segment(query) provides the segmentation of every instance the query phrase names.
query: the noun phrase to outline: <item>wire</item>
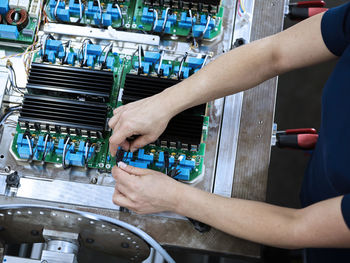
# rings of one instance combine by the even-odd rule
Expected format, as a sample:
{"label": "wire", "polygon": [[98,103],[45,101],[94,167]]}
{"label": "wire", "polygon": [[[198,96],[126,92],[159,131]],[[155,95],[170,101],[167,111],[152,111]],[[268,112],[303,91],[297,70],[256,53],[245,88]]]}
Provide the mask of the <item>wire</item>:
{"label": "wire", "polygon": [[138,74],[141,74],[143,72],[142,63],[142,54],[143,52],[142,45],[139,45],[138,48],[138,61],[139,63]]}
{"label": "wire", "polygon": [[62,64],[66,63],[67,61],[71,46],[71,40],[70,40],[66,43],[65,48],[64,50],[65,54],[64,58],[62,58]]}
{"label": "wire", "polygon": [[[44,40],[41,46],[42,46],[42,55],[41,53],[42,57],[42,61],[44,62],[45,58],[46,44],[48,39],[53,39],[54,41],[54,37],[50,34],[48,34],[47,36],[46,34],[45,41]],[[58,1],[60,0],[56,0]]]}
{"label": "wire", "polygon": [[164,52],[164,50],[161,50],[160,53],[159,66],[158,64],[157,75],[160,76],[161,74],[161,68],[163,60]]}
{"label": "wire", "polygon": [[208,55],[205,55],[203,62],[200,68],[201,69],[204,67],[207,61]]}
{"label": "wire", "polygon": [[29,137],[27,133],[26,137],[28,144],[30,152],[30,157],[29,155],[28,161],[32,159],[34,154],[33,152],[33,148],[32,147],[30,138]]}
{"label": "wire", "polygon": [[122,15],[122,13],[120,7],[118,3],[115,3],[116,6],[119,14],[120,14],[121,24],[119,27],[123,27],[124,25],[124,19]]}
{"label": "wire", "polygon": [[154,31],[157,25],[158,21],[158,13],[156,9],[152,9],[153,15],[153,19],[152,24],[153,22],[152,27],[152,32]]}
{"label": "wire", "polygon": [[100,0],[97,0],[98,6],[100,13],[100,25],[104,24],[103,23],[102,9]]}
{"label": "wire", "polygon": [[10,116],[17,111],[21,110],[22,108],[22,106],[15,106],[17,107],[12,107],[8,108],[7,113],[5,113],[2,117],[1,115],[0,122],[0,126],[2,126],[5,122],[9,116]]}
{"label": "wire", "polygon": [[65,163],[66,154],[67,148],[67,146],[70,140],[70,137],[67,137],[67,139],[64,145],[63,151],[62,156],[63,154],[62,159],[62,165],[65,170],[67,167]]}
{"label": "wire", "polygon": [[243,14],[244,12],[245,14],[246,10],[244,4],[244,0],[239,0],[239,6]]}
{"label": "wire", "polygon": [[[86,62],[87,58],[87,44],[92,44],[92,41],[89,39],[85,39],[82,44],[78,52],[78,57],[79,61],[81,64],[81,66],[84,66]],[[84,51],[84,55],[83,53]],[[87,42],[89,43],[86,43]]]}
{"label": "wire", "polygon": [[201,40],[203,38],[205,34],[208,29],[211,18],[211,17],[208,13],[207,18],[207,19],[205,27],[200,37]]}
{"label": "wire", "polygon": [[[49,134],[46,134],[45,138],[44,147],[42,159],[42,162],[45,162],[46,154],[47,156],[47,150],[46,152],[47,147],[48,139],[50,136]],[[50,142],[51,144],[51,139]]]}
{"label": "wire", "polygon": [[180,81],[181,77],[181,76],[183,65],[184,64],[186,59],[188,55],[188,53],[186,52],[183,57],[180,64],[178,75],[178,78]]}
{"label": "wire", "polygon": [[[113,42],[109,43],[111,44],[105,46],[100,54],[98,58],[98,62],[101,66],[101,68],[102,70],[105,66],[108,56],[108,54],[112,51],[113,47]],[[103,62],[99,61],[104,51],[105,53],[104,57]]]}
{"label": "wire", "polygon": [[164,21],[162,26],[162,30],[161,31],[163,32],[165,28],[168,17],[168,14],[170,9],[168,6],[165,11],[165,14]]}
{"label": "wire", "polygon": [[87,166],[88,162],[88,156],[90,148],[91,147],[87,145],[89,145],[89,141],[86,142],[85,150],[85,154],[84,158],[85,166]]}
{"label": "wire", "polygon": [[193,46],[196,47],[197,45],[196,38],[194,37],[193,30],[193,18],[191,9],[189,10],[189,14],[191,21],[191,28],[189,34],[191,34],[193,41]]}

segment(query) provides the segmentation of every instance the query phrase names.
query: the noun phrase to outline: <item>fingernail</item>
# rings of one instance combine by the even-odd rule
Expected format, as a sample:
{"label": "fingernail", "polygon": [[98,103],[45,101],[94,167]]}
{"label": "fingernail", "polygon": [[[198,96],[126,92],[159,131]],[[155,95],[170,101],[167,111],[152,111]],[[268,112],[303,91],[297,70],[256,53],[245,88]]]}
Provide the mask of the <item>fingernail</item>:
{"label": "fingernail", "polygon": [[127,163],[126,165],[125,163],[120,161],[119,163],[118,161],[118,167],[122,168],[126,168],[127,167]]}

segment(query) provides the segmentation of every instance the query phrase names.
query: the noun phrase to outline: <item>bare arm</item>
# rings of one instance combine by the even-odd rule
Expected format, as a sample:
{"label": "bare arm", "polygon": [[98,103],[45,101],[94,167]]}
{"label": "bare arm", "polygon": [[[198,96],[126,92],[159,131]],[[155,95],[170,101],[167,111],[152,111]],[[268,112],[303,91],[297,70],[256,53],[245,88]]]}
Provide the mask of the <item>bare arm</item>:
{"label": "bare arm", "polygon": [[261,202],[231,198],[226,198],[209,193],[175,181],[163,174],[151,170],[135,168],[129,165],[121,168],[113,167],[113,174],[117,184],[113,199],[116,204],[126,207],[140,213],[152,213],[164,211],[171,211],[203,222],[232,235],[262,244],[285,248],[325,247],[350,248],[350,231],[344,221],[341,210],[341,197],[326,200],[302,209],[291,209],[272,205]]}
{"label": "bare arm", "polygon": [[[233,50],[219,57],[191,77],[155,96],[118,108],[115,112],[115,116],[111,119],[109,125],[115,131],[110,140],[111,146],[111,154],[115,153],[118,146],[122,145],[124,148],[134,150],[156,140],[166,127],[169,120],[178,113],[190,107],[228,95],[236,93],[253,87],[272,77],[290,70],[318,63],[335,57],[326,47],[322,38],[320,24],[323,13],[304,21],[280,33],[251,43]],[[125,139],[132,135],[142,135],[130,145]]]}

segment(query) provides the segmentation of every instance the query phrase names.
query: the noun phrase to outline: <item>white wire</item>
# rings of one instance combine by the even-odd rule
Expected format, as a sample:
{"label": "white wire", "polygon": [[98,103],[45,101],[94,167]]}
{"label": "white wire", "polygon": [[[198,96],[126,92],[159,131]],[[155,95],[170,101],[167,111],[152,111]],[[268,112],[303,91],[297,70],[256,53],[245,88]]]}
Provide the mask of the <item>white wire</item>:
{"label": "white wire", "polygon": [[120,7],[118,3],[116,3],[116,6],[118,11],[120,15],[121,22],[121,26],[123,26],[124,22],[122,15],[122,13]]}
{"label": "white wire", "polygon": [[100,13],[100,21],[101,25],[103,22],[102,9],[101,5],[100,0],[97,0]]}
{"label": "white wire", "polygon": [[26,137],[29,147],[30,153],[31,155],[28,159],[33,157],[33,149],[31,144],[31,140],[30,140],[28,135],[26,135]]}
{"label": "white wire", "polygon": [[68,137],[66,143],[64,145],[63,151],[62,156],[63,154],[62,159],[62,163],[63,167],[67,166],[65,165],[65,161],[67,146],[70,140],[70,137]]}
{"label": "white wire", "polygon": [[165,11],[165,15],[164,20],[162,27],[162,33],[164,31],[168,17],[168,13],[170,9],[168,6]]}
{"label": "white wire", "polygon": [[207,17],[207,20],[206,25],[203,31],[201,36],[205,37],[204,36],[204,35],[208,29],[211,18],[209,14]]}
{"label": "white wire", "polygon": [[57,0],[57,1],[54,11],[54,17],[56,20],[58,5],[59,7],[60,0]]}
{"label": "white wire", "polygon": [[152,30],[156,30],[155,29],[157,25],[158,19],[158,13],[156,9],[153,9],[153,15],[155,15],[154,25],[153,26]]}
{"label": "white wire", "polygon": [[163,60],[164,52],[164,50],[162,50],[160,54],[160,56],[159,65],[157,70],[157,74],[160,75],[160,72]]}
{"label": "white wire", "polygon": [[81,0],[79,0],[80,14],[80,18],[79,19],[81,20],[83,15],[82,8],[82,4]]}

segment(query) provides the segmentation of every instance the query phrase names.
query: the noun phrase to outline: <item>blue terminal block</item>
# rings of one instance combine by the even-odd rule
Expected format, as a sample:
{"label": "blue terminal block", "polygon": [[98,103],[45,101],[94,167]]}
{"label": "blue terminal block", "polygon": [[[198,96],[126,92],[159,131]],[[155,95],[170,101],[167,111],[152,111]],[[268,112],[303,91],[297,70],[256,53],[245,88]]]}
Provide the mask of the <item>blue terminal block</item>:
{"label": "blue terminal block", "polygon": [[68,55],[67,59],[67,63],[70,65],[74,65],[77,58],[77,54],[74,52],[70,52]]}
{"label": "blue terminal block", "polygon": [[84,166],[85,162],[84,154],[82,153],[75,153],[67,152],[65,159],[65,164],[67,165],[80,166]]}
{"label": "blue terminal block", "polygon": [[[112,70],[114,67],[115,60],[114,56],[108,56],[106,60],[106,66],[107,68]],[[104,55],[103,54],[100,58],[99,62],[100,64],[103,63],[104,59]]]}
{"label": "blue terminal block", "polygon": [[[57,2],[57,0],[50,0],[49,5],[51,11],[53,12],[56,6]],[[60,1],[60,3],[58,5],[58,9],[63,8],[64,10],[65,6],[65,2],[64,1]]]}
{"label": "blue terminal block", "polygon": [[[178,23],[179,27],[183,28],[187,28],[188,29],[192,27],[191,18],[192,17],[187,16],[187,13],[186,12],[182,12],[181,15],[180,22]],[[193,24],[194,25],[196,21],[196,18],[192,18]]]}
{"label": "blue terminal block", "polygon": [[190,180],[190,174],[191,170],[188,168],[180,167],[176,168],[179,170],[179,175],[178,175],[173,178],[186,181]]}
{"label": "blue terminal block", "polygon": [[112,3],[108,3],[107,6],[107,14],[111,15],[111,17],[112,21],[119,20],[121,18],[120,15],[120,14],[117,8],[114,8]]}
{"label": "blue terminal block", "polygon": [[0,0],[0,13],[1,15],[5,15],[9,10],[10,9],[9,6],[9,1],[7,0]]}
{"label": "blue terminal block", "polygon": [[[193,28],[193,35],[194,37],[198,37],[202,36],[202,34],[205,29],[205,25],[195,25]],[[211,30],[209,26],[208,28],[204,34],[203,38],[209,38],[210,36],[210,32]]]}
{"label": "blue terminal block", "polygon": [[0,36],[1,38],[14,39],[14,40],[18,38],[19,36],[19,32],[17,28],[17,26],[13,25],[6,25],[0,24]]}
{"label": "blue terminal block", "polygon": [[141,20],[142,23],[151,24],[152,24],[154,20],[155,22],[155,15],[152,11],[151,13],[147,7],[144,7],[143,10]]}
{"label": "blue terminal block", "polygon": [[63,51],[63,46],[61,41],[57,40],[54,40],[50,39],[46,41],[45,51],[45,55],[47,55],[47,58],[49,62],[54,63],[56,62],[56,58],[58,55],[58,53]]}
{"label": "blue terminal block", "polygon": [[[183,66],[182,68],[183,76],[184,78],[188,78],[190,73],[191,68],[189,67]],[[179,66],[175,66],[174,69],[174,71],[177,75],[179,71]]]}
{"label": "blue terminal block", "polygon": [[70,0],[69,3],[69,14],[72,16],[80,16],[80,11],[81,9],[83,15],[85,8],[84,4],[79,5],[79,1],[74,0]]}
{"label": "blue terminal block", "polygon": [[[20,158],[24,159],[28,159],[30,157],[31,153],[29,146],[29,145],[28,141],[26,137],[24,137],[24,134],[19,133],[17,139],[17,151],[20,157]],[[34,151],[33,147],[34,139],[30,138],[30,143],[34,153]],[[35,158],[35,156],[32,157]],[[37,152],[36,155],[37,157]]]}
{"label": "blue terminal block", "polygon": [[88,67],[93,67],[96,61],[98,56],[102,53],[102,49],[100,45],[88,44],[86,54],[87,52],[87,58],[86,62]]}
{"label": "blue terminal block", "polygon": [[[161,65],[161,69],[163,72],[163,76],[170,76],[172,69],[172,65],[170,64],[163,64]],[[156,64],[155,67],[156,71],[158,70],[159,64]]]}
{"label": "blue terminal block", "polygon": [[[111,26],[112,24],[112,16],[109,14],[104,13],[102,16],[103,17],[102,24],[105,26]],[[96,24],[96,21],[95,22]]]}
{"label": "blue terminal block", "polygon": [[187,168],[194,169],[195,167],[195,161],[191,160],[186,160],[186,156],[184,155],[180,155],[184,157],[182,158],[184,159],[180,160],[180,166],[189,167]]}
{"label": "blue terminal block", "polygon": [[[148,62],[146,62],[142,61],[141,64],[143,68],[143,73],[148,74],[149,74],[150,70],[151,66],[152,68],[152,63]],[[138,62],[134,62],[134,66],[135,68],[139,68],[139,64]]]}
{"label": "blue terminal block", "polygon": [[189,67],[191,67],[193,69],[197,69],[201,67],[204,61],[204,59],[202,58],[189,57],[187,61]]}
{"label": "blue terminal block", "polygon": [[88,3],[88,7],[86,12],[86,16],[91,19],[92,18],[94,18],[95,13],[100,13],[100,12],[99,8],[97,4],[94,5],[94,1],[89,1]]}
{"label": "blue terminal block", "polygon": [[130,162],[133,156],[133,153],[131,152],[126,152],[124,153],[123,162]]}
{"label": "blue terminal block", "polygon": [[[158,163],[157,161],[155,165],[158,167],[163,167],[165,163],[164,158],[164,152],[160,152],[158,158]],[[173,156],[172,155],[169,159],[169,164],[170,166],[174,164],[175,160]]]}
{"label": "blue terminal block", "polygon": [[144,57],[144,61],[154,63],[159,61],[160,57],[160,53],[152,52],[150,52],[146,51]]}
{"label": "blue terminal block", "polygon": [[150,154],[151,155],[148,155],[144,153],[144,149],[139,149],[138,154],[138,160],[136,161],[143,162],[144,162],[148,164],[153,163],[154,157],[154,156]]}
{"label": "blue terminal block", "polygon": [[130,160],[129,165],[139,168],[144,168],[145,170],[148,166],[148,163],[144,162],[135,161],[131,161]]}
{"label": "blue terminal block", "polygon": [[[65,144],[64,139],[60,139],[57,147],[55,151],[57,153],[55,154],[62,155],[63,153],[64,146]],[[68,145],[67,146],[67,150],[66,148],[67,153],[70,152],[74,152],[75,144],[73,143]]]}
{"label": "blue terminal block", "polygon": [[[36,148],[38,152],[44,152],[45,146],[45,143],[44,136],[39,136],[38,142],[37,143]],[[54,142],[47,141],[46,145],[46,149],[45,151],[48,153],[53,151],[54,146]]]}
{"label": "blue terminal block", "polygon": [[[200,24],[205,26],[207,23],[207,15],[201,15],[200,22]],[[215,20],[211,18],[210,19],[208,27],[211,31],[215,26]]]}
{"label": "blue terminal block", "polygon": [[95,25],[103,25],[103,18],[100,13],[98,12],[99,13],[95,13],[93,16],[94,21]]}

